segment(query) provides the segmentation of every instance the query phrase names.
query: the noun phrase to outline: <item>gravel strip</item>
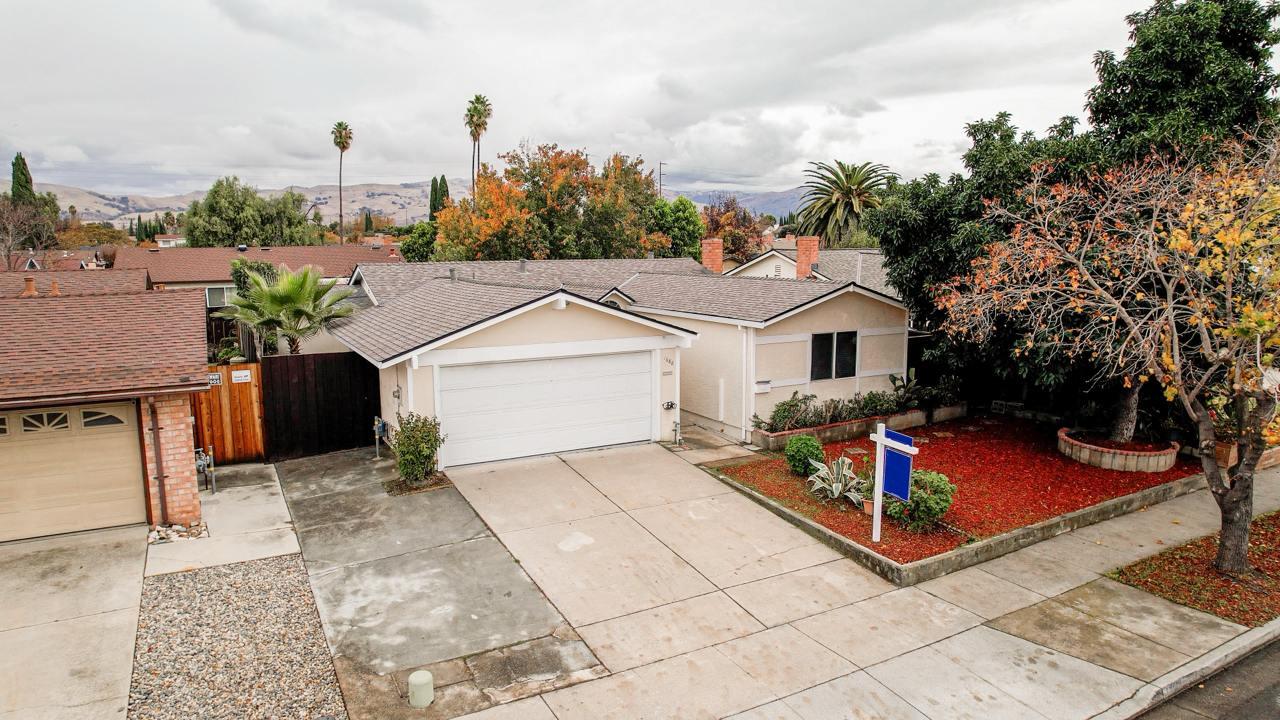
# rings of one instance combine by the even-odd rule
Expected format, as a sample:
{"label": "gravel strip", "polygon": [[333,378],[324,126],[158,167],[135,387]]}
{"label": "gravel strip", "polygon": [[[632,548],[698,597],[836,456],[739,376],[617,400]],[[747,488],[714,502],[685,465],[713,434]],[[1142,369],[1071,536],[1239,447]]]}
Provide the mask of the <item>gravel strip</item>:
{"label": "gravel strip", "polygon": [[301,556],[297,554],[146,578],[144,583],[127,717],[142,720],[160,720],[200,718],[297,718],[345,720],[347,715]]}

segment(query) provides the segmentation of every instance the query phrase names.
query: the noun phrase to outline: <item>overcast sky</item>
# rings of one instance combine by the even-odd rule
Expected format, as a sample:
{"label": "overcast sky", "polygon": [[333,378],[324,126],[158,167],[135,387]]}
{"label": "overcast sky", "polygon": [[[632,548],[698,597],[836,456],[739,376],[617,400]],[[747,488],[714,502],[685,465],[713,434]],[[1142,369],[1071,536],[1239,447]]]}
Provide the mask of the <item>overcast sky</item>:
{"label": "overcast sky", "polygon": [[175,193],[204,188],[217,176],[232,173],[261,188],[336,182],[337,154],[328,135],[333,121],[346,120],[355,132],[344,170],[347,183],[417,181],[438,173],[466,177],[471,148],[462,121],[464,106],[475,92],[488,95],[495,111],[481,148],[486,161],[524,141],[585,148],[594,160],[616,151],[641,155],[651,167],[667,162],[667,186],[784,189],[800,184],[807,160],[881,161],[905,176],[956,170],[965,144],[963,123],[1009,109],[1020,126],[1041,131],[1063,114],[1082,116],[1084,93],[1094,82],[1091,58],[1099,48],[1122,50],[1126,42],[1125,15],[1149,3],[1123,0],[1032,0],[833,2],[625,2],[617,1],[427,2],[420,0],[130,0],[126,2],[0,0],[6,61],[0,115],[0,153],[25,152],[36,179],[111,192]]}

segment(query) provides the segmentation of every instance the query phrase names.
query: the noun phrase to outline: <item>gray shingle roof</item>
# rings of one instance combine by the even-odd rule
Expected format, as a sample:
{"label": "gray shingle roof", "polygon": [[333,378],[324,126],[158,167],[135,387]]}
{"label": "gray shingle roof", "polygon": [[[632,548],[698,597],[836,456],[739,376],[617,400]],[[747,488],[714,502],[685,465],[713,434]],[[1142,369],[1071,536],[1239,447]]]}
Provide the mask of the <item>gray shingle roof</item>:
{"label": "gray shingle roof", "polygon": [[363,265],[359,268],[362,279],[371,289],[374,299],[380,303],[406,293],[429,279],[447,277],[449,269],[456,269],[459,278],[552,290],[562,287],[573,292],[592,298],[598,297],[640,272],[689,275],[711,275],[709,271],[692,258],[660,258],[653,259],[527,260],[524,273],[520,269],[520,261],[491,261],[445,262]]}
{"label": "gray shingle roof", "polygon": [[427,278],[418,282],[417,286],[390,300],[374,294],[380,304],[359,310],[350,317],[334,321],[329,330],[333,335],[368,358],[382,362],[547,295],[549,290],[499,285],[468,281],[452,281],[446,278]]}
{"label": "gray shingle roof", "polygon": [[[835,281],[846,282],[852,281],[865,288],[898,299],[899,295],[889,282],[883,264],[883,256],[880,251],[869,249],[850,249],[837,248],[820,250],[818,254],[818,270],[822,275]],[[797,253],[796,249],[777,249],[777,252],[795,261]]]}
{"label": "gray shingle roof", "polygon": [[619,286],[620,290],[633,298],[637,306],[687,313],[761,322],[840,289],[843,283],[711,275],[689,276],[643,273],[635,276]]}

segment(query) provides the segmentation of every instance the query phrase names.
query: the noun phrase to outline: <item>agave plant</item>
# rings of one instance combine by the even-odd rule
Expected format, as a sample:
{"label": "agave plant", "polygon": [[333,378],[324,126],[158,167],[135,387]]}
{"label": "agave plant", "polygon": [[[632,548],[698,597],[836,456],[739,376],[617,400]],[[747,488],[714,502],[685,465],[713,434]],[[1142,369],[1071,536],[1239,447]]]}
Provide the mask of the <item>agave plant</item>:
{"label": "agave plant", "polygon": [[837,500],[843,498],[847,499],[856,504],[861,504],[864,500],[858,489],[859,481],[851,460],[843,456],[827,464],[809,460],[815,471],[809,478],[811,486],[809,490],[820,497]]}

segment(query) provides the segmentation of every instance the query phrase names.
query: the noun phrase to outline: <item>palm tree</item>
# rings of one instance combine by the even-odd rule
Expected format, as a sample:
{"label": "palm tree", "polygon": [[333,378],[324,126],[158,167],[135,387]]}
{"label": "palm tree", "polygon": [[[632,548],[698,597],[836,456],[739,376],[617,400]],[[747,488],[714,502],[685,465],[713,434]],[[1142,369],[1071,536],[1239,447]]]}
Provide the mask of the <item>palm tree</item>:
{"label": "palm tree", "polygon": [[249,273],[250,288],[247,295],[232,298],[231,305],[214,315],[245,323],[255,330],[255,343],[260,347],[260,337],[272,333],[285,338],[292,354],[300,354],[302,341],[314,336],[336,319],[349,316],[353,307],[342,302],[353,293],[350,289],[333,290],[337,281],[324,281],[319,272],[310,266],[305,266],[295,273],[282,266],[275,281],[270,283],[256,273]]}
{"label": "palm tree", "polygon": [[477,93],[469,103],[464,116],[464,123],[468,130],[473,143],[472,168],[472,192],[473,198],[475,193],[476,178],[479,170],[479,142],[481,137],[487,130],[487,124],[492,115],[492,107],[488,98]]}
{"label": "palm tree", "polygon": [[853,165],[836,160],[833,165],[815,162],[805,173],[810,179],[805,185],[804,204],[799,215],[801,233],[821,236],[824,244],[829,247],[837,243],[859,225],[864,212],[881,204],[880,192],[898,177],[884,165],[869,163]]}
{"label": "palm tree", "polygon": [[334,124],[331,133],[334,146],[338,148],[340,153],[339,172],[339,217],[338,230],[339,238],[342,239],[343,235],[343,183],[342,178],[344,153],[351,147],[353,140],[353,131],[345,121],[339,121]]}

